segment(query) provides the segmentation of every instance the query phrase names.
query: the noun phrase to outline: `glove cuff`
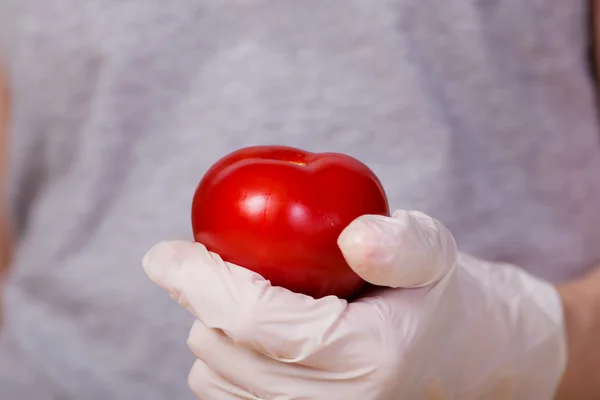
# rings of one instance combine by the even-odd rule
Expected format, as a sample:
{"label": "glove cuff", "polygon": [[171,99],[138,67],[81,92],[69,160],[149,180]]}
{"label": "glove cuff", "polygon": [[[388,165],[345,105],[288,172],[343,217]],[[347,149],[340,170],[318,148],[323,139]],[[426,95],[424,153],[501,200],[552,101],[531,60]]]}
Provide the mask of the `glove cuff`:
{"label": "glove cuff", "polygon": [[469,335],[464,336],[465,353],[474,355],[467,363],[462,388],[468,388],[462,399],[486,398],[529,399],[543,400],[553,398],[566,368],[567,356],[566,334],[562,300],[555,286],[530,274],[514,265],[485,262],[465,254],[459,254],[456,273],[465,276],[459,277],[461,301],[464,305],[463,309],[468,313],[469,328],[465,330]]}

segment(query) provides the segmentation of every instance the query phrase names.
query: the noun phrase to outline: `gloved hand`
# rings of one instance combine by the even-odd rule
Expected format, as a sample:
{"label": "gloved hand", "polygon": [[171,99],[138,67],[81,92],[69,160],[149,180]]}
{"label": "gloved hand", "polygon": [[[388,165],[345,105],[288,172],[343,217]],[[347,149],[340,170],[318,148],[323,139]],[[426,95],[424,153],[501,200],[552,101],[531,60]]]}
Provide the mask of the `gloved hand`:
{"label": "gloved hand", "polygon": [[552,398],[565,367],[566,352],[561,301],[554,287],[510,265],[488,263],[466,255],[457,255],[455,242],[450,232],[438,222],[421,213],[397,211],[392,218],[365,216],[358,218],[343,231],[338,242],[350,266],[369,283],[390,288],[377,288],[352,303],[333,297],[315,299],[272,286],[256,273],[225,262],[198,243],[164,242],[157,245],[144,257],[143,265],[150,278],[165,289],[197,318],[187,343],[198,358],[189,376],[190,387],[200,399],[321,399],[325,400],[372,399],[504,399],[543,400]]}

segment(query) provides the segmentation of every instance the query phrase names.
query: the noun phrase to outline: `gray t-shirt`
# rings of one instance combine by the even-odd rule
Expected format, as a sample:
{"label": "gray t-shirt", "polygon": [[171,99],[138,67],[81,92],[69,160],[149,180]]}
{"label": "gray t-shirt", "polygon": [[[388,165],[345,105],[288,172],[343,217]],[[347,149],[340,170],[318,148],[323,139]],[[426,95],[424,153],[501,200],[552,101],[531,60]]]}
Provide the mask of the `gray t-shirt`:
{"label": "gray t-shirt", "polygon": [[500,0],[337,0],[277,1],[255,0],[5,0],[0,3],[0,51],[6,62],[14,97],[11,137],[10,203],[19,243],[6,293],[4,338],[0,342],[0,399],[192,400],[185,379],[194,359],[184,343],[193,319],[145,277],[139,262],[147,249],[160,239],[191,239],[190,202],[197,182],[213,161],[231,150],[250,144],[286,144],[316,151],[344,151],[366,162],[382,178],[393,208],[419,209],[438,218],[452,229],[462,250],[489,259],[513,262],[542,277],[558,282],[579,275],[600,260],[600,151],[594,88],[587,60],[587,5],[585,1]]}

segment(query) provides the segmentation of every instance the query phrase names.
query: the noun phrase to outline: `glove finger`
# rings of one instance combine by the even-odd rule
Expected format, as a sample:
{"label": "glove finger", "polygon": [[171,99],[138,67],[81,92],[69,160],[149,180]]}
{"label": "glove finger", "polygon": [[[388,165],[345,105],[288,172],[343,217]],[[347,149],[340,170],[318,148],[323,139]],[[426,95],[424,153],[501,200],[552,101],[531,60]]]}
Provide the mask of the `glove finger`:
{"label": "glove finger", "polygon": [[244,268],[225,262],[198,243],[184,242],[162,242],[152,248],[144,258],[143,266],[151,280],[168,291],[182,305],[207,327],[221,330],[238,345],[250,347],[277,360],[316,363],[327,362],[314,357],[318,350],[326,347],[337,341],[344,340],[348,330],[340,329],[340,323],[346,310],[347,302],[333,296],[316,299],[273,286],[259,275]]}
{"label": "glove finger", "polygon": [[[201,360],[209,366],[211,370],[236,386],[245,388],[259,397],[271,399],[280,398],[319,398],[328,393],[335,392],[334,387],[339,384],[341,388],[348,385],[354,386],[358,390],[363,388],[355,382],[372,380],[375,385],[382,386],[380,380],[374,379],[372,363],[366,362],[359,362],[354,358],[348,357],[348,353],[332,352],[328,359],[335,361],[321,367],[309,367],[302,365],[277,361],[257,352],[241,347],[236,346],[228,337],[218,330],[208,328],[197,320],[190,333],[188,340],[188,345],[197,358]],[[371,395],[382,388],[370,388],[362,390]],[[369,344],[363,345],[363,351],[368,350]]]}
{"label": "glove finger", "polygon": [[212,371],[237,387],[243,388],[261,398],[280,398],[291,395],[290,391],[294,384],[287,379],[288,370],[293,369],[294,365],[278,362],[260,353],[244,347],[238,347],[220,330],[209,328],[197,320],[191,329],[187,344],[197,358],[205,363]]}
{"label": "glove finger", "polygon": [[[210,320],[218,317],[236,319],[244,308],[244,297],[250,292],[262,291],[268,284],[261,276],[249,270],[224,263],[215,255],[209,252],[202,244],[184,241],[172,241],[170,242],[160,242],[147,252],[143,259],[142,263],[144,270],[152,282],[163,288],[182,306],[186,308],[199,319],[205,318]],[[210,306],[206,303],[217,298],[227,301],[216,302]],[[246,282],[244,286],[240,288],[236,287],[236,281]]]}
{"label": "glove finger", "polygon": [[265,400],[251,394],[227,381],[220,375],[212,370],[206,363],[201,360],[196,360],[192,368],[188,377],[188,385],[199,400],[210,400],[214,399],[225,400]]}
{"label": "glove finger", "polygon": [[455,241],[449,230],[436,220],[420,212],[399,210],[395,212],[392,218],[372,215],[365,215],[354,220],[339,236],[338,245],[351,268],[362,278],[371,284],[396,288],[412,288],[426,286],[441,280],[455,264],[457,251]]}

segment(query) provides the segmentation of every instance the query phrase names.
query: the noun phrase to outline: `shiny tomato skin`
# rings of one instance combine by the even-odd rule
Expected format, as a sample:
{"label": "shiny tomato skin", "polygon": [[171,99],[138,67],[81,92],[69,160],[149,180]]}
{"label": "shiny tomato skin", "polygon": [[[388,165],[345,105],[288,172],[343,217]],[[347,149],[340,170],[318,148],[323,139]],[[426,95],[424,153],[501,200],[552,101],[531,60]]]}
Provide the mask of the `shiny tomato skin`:
{"label": "shiny tomato skin", "polygon": [[337,153],[312,153],[286,146],[255,146],[238,150],[222,158],[209,169],[196,189],[192,205],[192,226],[195,240],[221,256],[224,260],[242,266],[258,273],[274,285],[317,298],[332,295],[349,299],[364,285],[364,281],[350,269],[337,244],[338,236],[345,227],[356,218],[366,214],[389,215],[389,207],[385,192],[379,180],[367,166],[352,157]]}

